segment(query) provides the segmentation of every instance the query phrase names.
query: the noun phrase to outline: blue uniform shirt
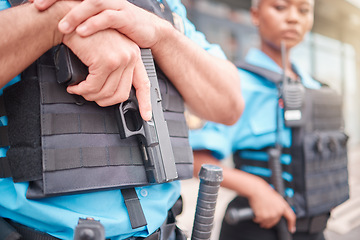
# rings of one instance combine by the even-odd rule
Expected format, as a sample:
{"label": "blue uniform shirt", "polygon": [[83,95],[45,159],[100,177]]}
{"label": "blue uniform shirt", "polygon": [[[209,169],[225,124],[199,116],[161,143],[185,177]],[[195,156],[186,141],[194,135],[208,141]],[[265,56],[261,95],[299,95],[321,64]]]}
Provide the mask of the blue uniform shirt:
{"label": "blue uniform shirt", "polygon": [[[133,230],[130,225],[127,211],[120,190],[99,191],[99,192],[56,197],[34,200],[26,199],[25,195],[28,187],[28,183],[13,183],[11,179],[0,179],[0,216],[12,219],[17,222],[50,234],[61,239],[73,239],[74,229],[77,224],[79,218],[92,217],[97,220],[101,221],[105,228],[107,238],[116,239],[124,239],[134,235],[137,236],[146,237],[160,227],[166,218],[168,210],[171,208],[180,195],[180,182],[176,182],[136,188],[148,225],[138,229]],[[183,21],[185,33],[188,37],[197,43],[203,48],[212,54],[222,58],[226,57],[219,46],[208,43],[202,33],[196,31],[194,26],[186,17],[186,11],[180,0],[167,0],[171,9],[180,16]],[[4,0],[0,0],[0,10],[10,7],[9,3]],[[5,157],[6,149],[1,148],[0,151]],[[10,84],[21,79],[18,75]],[[6,118],[2,122],[5,126],[7,122]]]}
{"label": "blue uniform shirt", "polygon": [[[190,132],[190,143],[194,150],[199,150],[206,149],[211,151],[213,156],[219,160],[224,159],[230,156],[238,150],[252,149],[256,150],[275,145],[276,139],[276,109],[278,101],[278,91],[275,84],[257,75],[241,69],[239,70],[242,92],[245,102],[245,109],[240,119],[233,126],[227,126],[211,122],[207,122],[202,129],[194,130]],[[265,68],[282,74],[282,69],[269,57],[264,53],[257,49],[251,49],[246,57],[246,61],[251,64]],[[284,126],[284,120],[280,112],[280,140],[283,147],[291,147],[291,130]],[[305,87],[312,88],[319,88],[320,84],[295,65],[293,67],[299,75]],[[268,177],[272,174],[269,169],[249,166],[242,170],[261,176]],[[267,161],[267,154],[263,152],[244,151],[240,154],[245,154],[244,158]],[[283,164],[291,164],[291,155],[282,154],[281,159]],[[284,172],[283,176],[285,180],[291,181],[292,177],[289,173]],[[287,189],[287,193],[290,197],[293,193],[291,189]]]}

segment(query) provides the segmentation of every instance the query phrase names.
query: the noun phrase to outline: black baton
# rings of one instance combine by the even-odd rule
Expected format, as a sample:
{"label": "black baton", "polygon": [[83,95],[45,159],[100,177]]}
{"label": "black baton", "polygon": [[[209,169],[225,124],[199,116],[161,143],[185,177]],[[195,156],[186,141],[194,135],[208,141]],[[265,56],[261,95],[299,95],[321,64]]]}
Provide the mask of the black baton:
{"label": "black baton", "polygon": [[213,227],[213,223],[218,192],[221,183],[223,179],[222,168],[214,165],[203,164],[201,168],[199,175],[200,182],[197,201],[196,209],[193,228],[192,233],[191,240],[210,240],[211,232]]}

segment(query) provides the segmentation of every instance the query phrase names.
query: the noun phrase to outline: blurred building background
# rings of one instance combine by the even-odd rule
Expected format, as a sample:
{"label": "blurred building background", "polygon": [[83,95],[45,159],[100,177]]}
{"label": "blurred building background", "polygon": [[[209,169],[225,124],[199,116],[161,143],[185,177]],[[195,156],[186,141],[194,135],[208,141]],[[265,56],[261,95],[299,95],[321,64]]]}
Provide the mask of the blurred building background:
{"label": "blurred building background", "polygon": [[[315,21],[313,29],[304,42],[293,50],[292,55],[297,57],[292,59],[299,64],[317,79],[328,84],[339,92],[344,98],[344,111],[346,131],[350,138],[349,166],[350,200],[336,208],[333,212],[326,231],[326,240],[355,240],[360,239],[360,101],[360,63],[360,0],[315,0]],[[205,34],[209,42],[216,43],[221,46],[230,60],[235,61],[243,59],[249,48],[259,46],[259,40],[256,29],[251,23],[249,10],[251,5],[251,0],[181,0],[187,7],[189,19],[194,23],[198,30]],[[178,224],[190,237],[191,233],[197,195],[198,180],[194,178],[190,180],[183,181],[182,194],[184,201],[184,211],[178,218]],[[214,227],[211,240],[216,240],[219,232],[223,215],[227,204],[235,195],[233,191],[221,188],[219,194],[215,215]],[[230,158],[228,164],[232,163]]]}
{"label": "blurred building background", "polygon": [[[357,70],[360,69],[360,0],[315,0],[315,23],[312,32],[307,36],[305,41],[294,50],[292,55],[297,57],[292,59],[299,64],[317,79],[328,84],[344,96],[344,111],[346,124],[346,130],[350,137],[350,143],[351,145],[360,143],[360,96],[358,95],[360,88],[360,75]],[[197,29],[205,34],[210,42],[220,44],[229,59],[233,61],[241,60],[246,54],[249,48],[258,46],[259,42],[256,28],[251,23],[249,11],[251,4],[251,0],[182,0],[188,10],[188,16],[192,22],[196,25]]]}

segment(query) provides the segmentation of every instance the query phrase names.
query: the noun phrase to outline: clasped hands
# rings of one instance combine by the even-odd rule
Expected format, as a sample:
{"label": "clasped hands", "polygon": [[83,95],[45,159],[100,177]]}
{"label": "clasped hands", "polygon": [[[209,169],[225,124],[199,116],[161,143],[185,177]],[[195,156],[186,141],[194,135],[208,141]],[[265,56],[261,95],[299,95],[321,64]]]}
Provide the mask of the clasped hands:
{"label": "clasped hands", "polygon": [[[69,93],[83,96],[87,101],[94,101],[101,106],[110,106],[124,101],[128,99],[131,87],[134,86],[139,104],[140,114],[144,120],[150,120],[152,115],[150,99],[150,83],[144,66],[141,59],[140,48],[151,48],[159,41],[157,32],[159,23],[160,25],[162,20],[155,15],[144,10],[132,4],[125,0],[83,0],[73,5],[70,10],[60,21],[58,25],[59,31],[63,33],[63,43],[71,49],[89,69],[89,74],[86,79],[77,85],[67,87]],[[59,0],[32,0],[38,10],[43,11],[49,8]]]}

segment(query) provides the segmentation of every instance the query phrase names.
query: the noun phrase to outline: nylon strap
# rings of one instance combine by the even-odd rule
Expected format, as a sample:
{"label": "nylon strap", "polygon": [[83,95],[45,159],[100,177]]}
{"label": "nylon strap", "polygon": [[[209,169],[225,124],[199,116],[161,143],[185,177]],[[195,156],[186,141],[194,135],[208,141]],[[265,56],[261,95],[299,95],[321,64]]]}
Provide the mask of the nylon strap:
{"label": "nylon strap", "polygon": [[8,126],[0,126],[0,147],[5,147],[10,146],[8,134]]}
{"label": "nylon strap", "polygon": [[3,95],[0,95],[0,116],[6,116],[6,111],[4,102]]}
{"label": "nylon strap", "polygon": [[138,154],[137,146],[133,147],[114,146],[112,147],[90,147],[82,148],[66,149],[66,151],[59,149],[44,149],[44,154],[47,160],[44,164],[44,170],[47,172],[86,167],[116,166],[137,165],[143,165],[140,155],[135,155]]}
{"label": "nylon strap", "polygon": [[20,234],[9,224],[2,218],[0,216],[0,239],[11,240],[20,240],[21,238]]}
{"label": "nylon strap", "polygon": [[[241,158],[241,166],[250,166],[262,168],[266,169],[270,168],[268,166],[268,161],[264,161],[253,159],[247,159]],[[282,166],[283,172],[291,173],[291,169],[292,171],[291,165],[287,165],[283,164],[280,166]]]}
{"label": "nylon strap", "polygon": [[[64,86],[58,86],[60,85],[56,82],[44,82],[42,85],[42,104],[63,103],[72,103],[79,104],[79,105],[83,104],[87,101],[81,97],[81,96],[69,94],[66,91]],[[40,74],[44,74],[44,76],[49,76],[54,71],[54,67],[52,66],[47,66],[43,65],[40,69]],[[59,91],[59,87],[63,87],[65,91]]]}
{"label": "nylon strap", "polygon": [[[12,176],[11,171],[8,160],[6,157],[2,157],[1,159],[0,157],[0,178],[7,178]],[[0,147],[6,147],[10,146],[8,132],[8,126],[1,126],[1,121],[0,123]],[[5,107],[3,95],[1,95],[0,98],[0,117],[5,116],[6,116],[6,112]]]}
{"label": "nylon strap", "polygon": [[257,66],[253,65],[243,61],[240,61],[235,64],[237,67],[242,69],[253,73],[263,77],[272,82],[276,84],[280,83],[282,80],[282,76],[280,73],[274,72],[270,70]]}
{"label": "nylon strap", "polygon": [[[29,240],[27,239],[34,240],[58,240],[59,238],[54,237],[46,233],[42,232],[36,230],[21,224],[14,222],[10,220],[6,221],[4,219],[0,218],[0,229],[1,231],[1,224],[4,224],[2,223],[7,224],[7,226],[8,230],[13,231],[7,238],[1,238],[2,232],[0,231],[0,239],[11,240]],[[6,227],[5,225],[3,226]]]}
{"label": "nylon strap", "polygon": [[9,160],[5,157],[6,158],[0,158],[0,178],[5,178],[12,177],[12,176],[10,168],[8,161]]}
{"label": "nylon strap", "polygon": [[121,189],[121,193],[122,193],[129,216],[132,228],[134,229],[147,225],[147,221],[146,220],[139,200],[136,192],[134,188],[129,188],[127,189]]}
{"label": "nylon strap", "polygon": [[47,136],[51,135],[55,135],[77,133],[93,133],[104,134],[102,133],[111,134],[118,134],[118,131],[114,116],[112,115],[103,114],[101,111],[97,113],[78,113],[56,114],[43,114],[43,119],[44,119],[42,131],[42,135]]}

